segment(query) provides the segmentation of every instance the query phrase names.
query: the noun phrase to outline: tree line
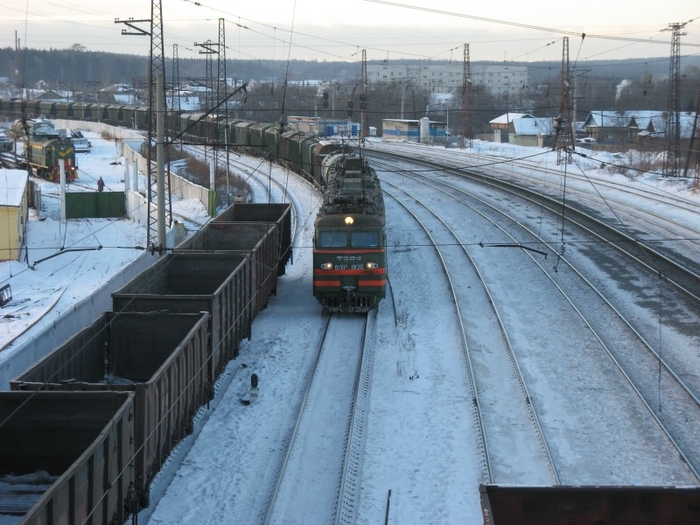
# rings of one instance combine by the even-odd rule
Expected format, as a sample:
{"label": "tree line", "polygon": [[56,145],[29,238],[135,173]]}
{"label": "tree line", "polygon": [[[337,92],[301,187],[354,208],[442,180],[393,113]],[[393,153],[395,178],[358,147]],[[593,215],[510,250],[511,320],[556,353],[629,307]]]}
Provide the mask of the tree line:
{"label": "tree line", "polygon": [[[321,116],[334,119],[358,119],[363,103],[367,125],[380,128],[382,119],[399,118],[417,119],[427,116],[437,120],[457,121],[462,107],[462,93],[457,93],[446,102],[436,105],[427,90],[398,83],[368,85],[364,102],[360,100],[360,63],[341,62],[250,60],[226,60],[227,76],[239,84],[248,83],[248,96],[246,102],[235,107],[236,115],[241,118],[263,121],[276,121],[287,115]],[[149,69],[148,58],[143,56],[88,51],[78,44],[67,49],[23,50],[19,57],[13,48],[0,48],[0,73],[10,85],[29,87],[41,84],[57,90],[95,93],[95,86],[124,84],[143,87]],[[669,58],[647,60],[589,61],[575,64],[571,69],[570,96],[577,120],[583,120],[591,110],[666,110],[669,90],[668,74]],[[490,120],[506,112],[527,112],[539,117],[555,117],[559,112],[560,80],[560,62],[512,63],[528,67],[529,85],[515,94],[494,94],[483,86],[471,86],[470,108],[476,133],[488,133]],[[679,101],[681,111],[696,111],[700,94],[700,57],[682,57],[682,72]],[[173,61],[166,59],[165,66],[169,85],[206,82],[206,69],[217,72],[217,66],[207,68],[206,58],[178,60],[179,79],[173,79]],[[323,99],[323,92],[330,92],[330,98]]]}

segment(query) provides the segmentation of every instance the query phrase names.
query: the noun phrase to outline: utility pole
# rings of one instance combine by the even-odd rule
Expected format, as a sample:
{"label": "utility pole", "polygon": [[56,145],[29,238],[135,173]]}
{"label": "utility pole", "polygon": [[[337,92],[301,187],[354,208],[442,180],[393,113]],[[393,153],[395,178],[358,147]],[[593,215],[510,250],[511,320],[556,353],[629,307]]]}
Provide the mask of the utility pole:
{"label": "utility pole", "polygon": [[[199,52],[200,55],[206,55],[205,60],[205,78],[204,82],[205,90],[205,108],[207,113],[211,113],[217,105],[215,99],[218,93],[218,87],[214,86],[212,67],[212,55],[219,54],[218,44],[209,40],[199,43],[195,42],[194,46],[201,48]],[[215,141],[214,130],[214,126],[208,126],[210,136],[204,137],[205,146],[204,147],[204,161],[207,162],[207,143],[212,144],[212,153],[215,169],[216,171],[216,149],[213,145]],[[214,188],[210,188],[210,192],[213,192]]]}
{"label": "utility pole", "polygon": [[678,166],[680,155],[680,145],[681,141],[680,124],[680,36],[687,34],[681,33],[681,29],[685,27],[686,23],[671,23],[665,30],[672,30],[671,55],[669,69],[669,83],[667,101],[667,114],[665,131],[666,147],[666,153],[664,161],[663,172],[663,176],[678,176]]}
{"label": "utility pole", "polygon": [[[166,83],[161,0],[151,0],[151,20],[136,20],[131,18],[126,21],[115,19],[115,23],[123,23],[133,30],[122,29],[122,35],[150,36],[149,85],[149,109],[150,113],[147,144],[147,187],[148,216],[147,247],[151,253],[164,254],[166,247],[166,215],[168,227],[172,221],[169,172],[165,174],[165,130],[166,102],[165,89]],[[137,26],[142,23],[150,23],[150,30],[146,31]],[[155,144],[156,160],[155,167],[152,159],[152,151]],[[154,193],[157,197],[157,204],[152,203]]]}

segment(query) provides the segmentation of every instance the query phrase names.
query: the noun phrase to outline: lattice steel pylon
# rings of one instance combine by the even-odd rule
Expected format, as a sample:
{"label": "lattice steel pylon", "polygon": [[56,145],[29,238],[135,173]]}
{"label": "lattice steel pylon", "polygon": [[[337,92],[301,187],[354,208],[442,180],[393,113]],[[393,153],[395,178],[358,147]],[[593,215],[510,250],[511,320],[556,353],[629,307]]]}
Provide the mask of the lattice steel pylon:
{"label": "lattice steel pylon", "polygon": [[555,147],[557,151],[557,164],[568,163],[572,163],[572,153],[574,146],[573,119],[573,114],[571,100],[571,77],[569,65],[569,41],[568,37],[563,37],[563,47],[561,71],[560,76],[559,113],[555,120]]}
{"label": "lattice steel pylon", "polygon": [[[172,218],[169,173],[165,173],[166,156],[164,123],[167,114],[166,97],[166,82],[161,0],[151,0],[151,20],[140,20],[130,19],[124,22],[116,18],[115,23],[124,23],[135,31],[122,30],[122,35],[150,36],[149,75],[149,110],[147,147],[148,215],[147,246],[149,251],[161,254],[165,252],[165,229],[171,225]],[[146,31],[136,26],[140,23],[150,23],[150,30]],[[153,151],[155,145],[157,161],[153,162]],[[153,203],[154,195],[157,199],[157,205]]]}
{"label": "lattice steel pylon", "polygon": [[227,85],[226,81],[227,73],[226,64],[225,19],[220,17],[219,22],[218,45],[218,67],[217,90],[217,105],[219,105],[218,113],[225,117],[227,113],[226,109],[227,105],[225,101],[227,93]]}
{"label": "lattice steel pylon", "polygon": [[473,134],[473,118],[472,114],[473,100],[471,85],[470,57],[469,44],[464,44],[463,74],[462,93],[462,105],[461,114],[462,126],[461,130],[462,134],[462,138],[460,146],[464,148],[472,146]]}
{"label": "lattice steel pylon", "polygon": [[366,118],[367,102],[367,90],[368,82],[366,49],[363,49],[361,55],[361,65],[360,88],[360,108],[361,112],[360,135],[361,138],[369,136],[368,122]]}
{"label": "lattice steel pylon", "polygon": [[679,176],[678,168],[681,146],[680,111],[680,36],[686,35],[680,31],[687,23],[671,23],[668,27],[672,32],[671,52],[669,70],[669,81],[667,101],[667,110],[665,132],[665,138],[666,154],[664,158],[663,176]]}
{"label": "lattice steel pylon", "polygon": [[179,47],[176,42],[173,46],[173,51],[172,76],[171,81],[173,97],[172,96],[173,108],[178,115],[181,111],[180,75],[179,66]]}
{"label": "lattice steel pylon", "polygon": [[[225,19],[220,17],[219,21],[218,48],[219,48],[218,61],[217,99],[219,120],[228,123],[227,78],[226,55]],[[229,172],[230,156],[228,145],[225,146],[224,168],[226,172],[226,205],[230,204]],[[217,142],[221,142],[222,139],[226,139],[225,142],[228,143],[228,137],[217,138]],[[216,157],[216,164],[218,167],[218,158]],[[229,129],[227,125],[224,129]]]}
{"label": "lattice steel pylon", "polygon": [[[208,40],[205,42],[195,42],[194,46],[201,48],[198,52],[201,55],[205,55],[205,86],[207,91],[205,99],[206,101],[206,111],[212,111],[218,104],[218,80],[213,79],[212,56],[219,55],[219,43]],[[204,138],[213,142],[216,138],[212,136]]]}

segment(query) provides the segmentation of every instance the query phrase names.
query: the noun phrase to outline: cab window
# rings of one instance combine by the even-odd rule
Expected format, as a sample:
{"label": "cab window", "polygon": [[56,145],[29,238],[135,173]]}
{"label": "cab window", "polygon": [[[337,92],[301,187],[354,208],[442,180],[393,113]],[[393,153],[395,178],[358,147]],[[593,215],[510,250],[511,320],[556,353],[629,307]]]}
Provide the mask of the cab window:
{"label": "cab window", "polygon": [[351,235],[351,246],[354,247],[370,248],[379,246],[379,236],[378,232],[366,231],[360,232],[353,232]]}
{"label": "cab window", "polygon": [[324,248],[342,248],[347,246],[347,236],[345,232],[322,231],[320,234],[319,243],[319,247]]}

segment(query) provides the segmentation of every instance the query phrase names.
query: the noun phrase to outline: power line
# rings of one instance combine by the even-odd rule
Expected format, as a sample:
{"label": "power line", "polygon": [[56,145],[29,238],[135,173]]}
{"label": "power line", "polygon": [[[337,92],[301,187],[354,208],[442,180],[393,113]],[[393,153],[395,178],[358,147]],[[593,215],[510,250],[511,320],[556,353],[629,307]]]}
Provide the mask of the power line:
{"label": "power line", "polygon": [[[534,25],[491,18],[452,12],[433,8],[417,6],[406,4],[391,2],[384,0],[363,0],[367,2],[408,9],[444,15],[452,17],[462,18],[515,27],[584,38],[643,43],[652,43],[668,45],[668,42],[655,40],[626,37],[607,35],[600,35],[576,32],[567,30]],[[700,44],[687,44],[693,47],[700,47]],[[684,25],[694,21],[696,18],[686,21]]]}

